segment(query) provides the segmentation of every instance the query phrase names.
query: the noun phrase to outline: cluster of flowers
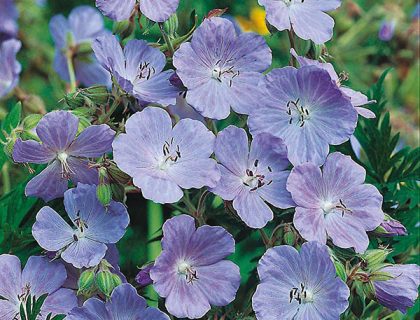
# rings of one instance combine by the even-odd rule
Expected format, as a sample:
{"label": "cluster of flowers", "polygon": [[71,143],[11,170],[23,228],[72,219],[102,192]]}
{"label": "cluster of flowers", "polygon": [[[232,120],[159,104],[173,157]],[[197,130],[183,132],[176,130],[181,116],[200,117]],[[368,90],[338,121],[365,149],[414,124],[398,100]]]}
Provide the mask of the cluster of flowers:
{"label": "cluster of flowers", "polygon": [[[88,42],[94,51],[74,58],[75,77],[80,83],[87,86],[99,83],[110,85],[135,98],[142,111],[134,113],[125,123],[125,133],[116,134],[107,124],[93,125],[81,130],[79,117],[67,111],[53,111],[44,116],[35,128],[38,141],[17,139],[13,151],[13,160],[18,163],[48,164],[46,168],[26,185],[26,194],[49,201],[64,196],[64,204],[70,223],[48,205],[38,212],[32,233],[39,245],[60,261],[51,262],[45,257],[31,257],[21,273],[18,258],[10,255],[0,255],[0,319],[13,319],[30,296],[48,295],[40,313],[44,318],[48,314],[66,314],[68,319],[170,319],[162,311],[147,307],[146,302],[123,277],[106,302],[94,296],[79,305],[69,277],[71,270],[97,267],[123,235],[129,223],[129,216],[123,203],[112,201],[106,207],[97,200],[98,169],[90,161],[111,152],[117,167],[130,176],[145,198],[158,203],[177,203],[183,196],[183,190],[205,188],[231,204],[246,226],[260,230],[273,218],[272,208],[295,208],[293,225],[305,241],[299,252],[291,246],[283,245],[268,249],[258,264],[259,284],[251,302],[257,319],[338,319],[347,308],[350,292],[347,284],[338,277],[327,246],[328,239],[339,248],[352,248],[361,255],[367,250],[369,243],[367,232],[382,226],[392,231],[392,220],[387,224],[382,208],[382,196],[374,186],[365,183],[366,171],[349,157],[337,152],[329,154],[329,145],[338,145],[350,140],[360,115],[371,119],[375,114],[362,106],[371,103],[366,96],[342,85],[342,81],[331,65],[302,57],[291,51],[300,66],[275,69],[264,75],[272,61],[271,50],[261,36],[251,33],[238,33],[231,21],[222,17],[207,17],[195,31],[190,41],[180,45],[173,55],[174,70],[166,70],[166,56],[143,40],[131,40],[122,48],[117,38],[105,30],[101,14],[91,7],[80,7],[73,10],[69,17],[55,16],[49,25],[56,45],[55,69],[65,80],[70,79],[66,50],[83,48]],[[195,218],[180,214],[163,224],[162,252],[145,276],[165,302],[167,311],[176,317],[201,318],[214,306],[225,306],[234,301],[241,279],[238,266],[226,258],[235,251],[235,239],[221,226],[196,225]],[[318,44],[330,40],[335,22],[326,12],[340,7],[340,0],[259,0],[266,9],[268,22],[279,30],[286,30]],[[415,301],[420,280],[420,268],[415,265],[396,265],[382,264],[380,271],[390,276],[373,282],[377,300],[389,309],[405,311]],[[105,1],[97,0],[96,5],[103,14],[117,21],[127,19],[140,12],[152,21],[164,22],[177,10],[179,0]],[[1,95],[13,88],[20,70],[15,59],[18,41],[1,43],[0,61],[0,65]],[[219,120],[229,117],[231,107],[236,113],[247,115],[250,138],[244,129],[231,125],[216,135],[206,127],[204,119]],[[182,119],[173,124],[173,113]],[[69,189],[69,180],[76,187]]]}

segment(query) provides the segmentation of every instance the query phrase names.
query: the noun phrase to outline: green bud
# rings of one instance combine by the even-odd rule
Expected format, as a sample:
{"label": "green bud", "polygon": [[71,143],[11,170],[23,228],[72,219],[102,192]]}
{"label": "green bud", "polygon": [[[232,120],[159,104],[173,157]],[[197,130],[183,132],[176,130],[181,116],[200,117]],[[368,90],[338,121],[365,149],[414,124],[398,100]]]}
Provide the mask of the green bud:
{"label": "green bud", "polygon": [[371,281],[385,281],[393,279],[395,277],[391,274],[386,272],[380,271],[376,271],[372,273],[371,273],[370,277],[369,277]]}
{"label": "green bud", "polygon": [[114,287],[116,287],[120,285],[121,283],[122,285],[122,281],[120,277],[116,274],[112,274],[113,284],[114,282]]}
{"label": "green bud", "polygon": [[122,40],[123,40],[129,37],[133,32],[135,28],[135,23],[133,19],[133,21],[127,20],[122,20],[124,21],[115,22],[113,26],[113,33],[119,35],[121,39]]}
{"label": "green bud", "polygon": [[178,22],[178,18],[176,14],[174,14],[170,16],[169,19],[164,22],[163,25],[165,31],[168,35],[170,38],[175,39],[179,24]]}
{"label": "green bud", "polygon": [[99,290],[108,297],[109,297],[115,287],[115,281],[113,275],[110,271],[101,271],[97,273],[96,278],[96,284]]}
{"label": "green bud", "polygon": [[126,184],[130,181],[131,177],[119,169],[116,165],[112,164],[112,165],[108,167],[108,173],[110,178],[114,181],[122,184]]}
{"label": "green bud", "polygon": [[12,158],[13,150],[15,144],[18,137],[14,129],[11,133],[7,138],[5,144],[4,142],[3,150],[6,155],[10,158]]}
{"label": "green bud", "polygon": [[362,259],[366,262],[367,266],[368,269],[372,271],[373,270],[377,270],[379,266],[379,265],[383,264],[388,255],[391,251],[387,249],[373,249],[367,251],[362,255]]}
{"label": "green bud", "polygon": [[95,272],[92,270],[94,269],[88,269],[81,274],[78,280],[78,286],[79,290],[85,292],[91,289],[95,282]]}
{"label": "green bud", "polygon": [[82,107],[90,101],[87,101],[85,97],[82,95],[80,90],[78,90],[75,92],[69,93],[64,96],[64,98],[67,104],[71,109],[75,109],[81,107]]}
{"label": "green bud", "polygon": [[347,280],[347,276],[345,267],[341,261],[334,259],[333,258],[333,262],[336,270],[337,277],[338,275],[345,283]]}
{"label": "green bud", "polygon": [[105,168],[101,167],[99,170],[99,183],[96,190],[98,200],[99,200],[102,205],[107,206],[109,205],[112,199],[112,190],[110,185],[109,182],[107,171]]}
{"label": "green bud", "polygon": [[77,47],[77,54],[85,55],[93,53],[91,45],[89,42],[82,42],[84,43],[80,43]]}
{"label": "green bud", "polygon": [[293,231],[289,229],[284,233],[283,240],[285,244],[292,246],[295,244],[296,237]]}
{"label": "green bud", "polygon": [[30,130],[36,127],[38,123],[42,118],[43,116],[40,114],[30,114],[24,118],[22,122],[22,126],[24,130]]}
{"label": "green bud", "polygon": [[110,95],[108,91],[106,86],[93,86],[83,90],[83,95],[91,100],[95,103],[101,105],[107,103]]}

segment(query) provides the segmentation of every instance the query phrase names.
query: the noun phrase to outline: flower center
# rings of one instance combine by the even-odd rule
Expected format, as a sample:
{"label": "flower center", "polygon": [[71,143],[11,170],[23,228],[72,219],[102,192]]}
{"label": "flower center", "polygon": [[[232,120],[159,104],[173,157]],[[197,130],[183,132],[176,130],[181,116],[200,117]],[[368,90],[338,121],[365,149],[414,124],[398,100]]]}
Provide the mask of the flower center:
{"label": "flower center", "polygon": [[22,288],[22,292],[19,296],[18,294],[18,300],[22,303],[26,303],[27,300],[30,294],[31,287],[29,283],[26,283],[24,287]]}
{"label": "flower center", "polygon": [[346,207],[346,206],[343,201],[340,198],[338,202],[333,202],[329,200],[325,200],[321,202],[320,206],[324,213],[325,216],[335,210],[337,210],[341,211],[343,217],[345,213],[351,213],[352,211]]}
{"label": "flower center", "polygon": [[166,141],[165,142],[162,148],[163,153],[163,157],[160,160],[158,164],[158,168],[161,170],[165,170],[170,166],[177,162],[181,157],[181,154],[179,145],[174,145],[174,138],[171,138],[170,142]]}
{"label": "flower center", "polygon": [[88,227],[87,223],[80,218],[80,212],[77,212],[76,217],[73,221],[77,228],[74,233],[73,236],[74,241],[78,241],[81,238],[85,237],[85,232],[88,228]]}
{"label": "flower center", "polygon": [[283,0],[283,1],[287,6],[291,6],[293,4],[297,2],[300,3],[304,3],[305,0]]}
{"label": "flower center", "polygon": [[233,59],[230,59],[225,62],[229,65],[222,65],[221,60],[218,60],[212,70],[212,74],[211,77],[221,83],[225,83],[226,84],[230,87],[232,87],[234,82],[234,78],[238,77],[240,75],[240,71],[235,69],[234,65],[230,65],[231,62],[233,62]]}
{"label": "flower center", "polygon": [[272,171],[271,167],[263,168],[258,168],[259,164],[259,159],[255,160],[253,166],[249,169],[247,169],[245,174],[242,178],[243,184],[251,188],[250,191],[254,191],[264,186],[265,185],[269,185],[273,182],[270,180],[266,179],[266,173],[268,172],[272,172]]}
{"label": "flower center", "polygon": [[74,173],[70,167],[67,160],[69,156],[68,155],[68,154],[64,152],[61,152],[57,154],[57,159],[60,161],[61,165],[61,172],[62,178],[64,178],[69,179],[71,174]]}
{"label": "flower center", "polygon": [[300,99],[298,98],[297,100],[293,101],[292,100],[287,103],[287,113],[290,117],[289,122],[290,125],[295,124],[299,126],[299,127],[303,127],[305,125],[305,121],[309,120],[310,118],[310,113],[308,108],[303,106],[304,105],[299,105]]}
{"label": "flower center", "polygon": [[190,264],[185,261],[180,261],[182,262],[178,263],[177,270],[178,274],[184,276],[187,282],[193,284],[193,280],[194,281],[198,280],[197,273],[197,272]]}
{"label": "flower center", "polygon": [[139,64],[137,72],[136,80],[141,80],[143,79],[148,80],[153,76],[155,75],[156,71],[154,67],[149,64],[151,63],[147,62],[143,62]]}
{"label": "flower center", "polygon": [[293,300],[295,300],[300,304],[305,303],[309,303],[314,301],[314,297],[312,292],[306,288],[305,289],[305,284],[301,283],[299,288],[295,287],[294,287],[290,290],[289,297],[289,303],[292,303]]}

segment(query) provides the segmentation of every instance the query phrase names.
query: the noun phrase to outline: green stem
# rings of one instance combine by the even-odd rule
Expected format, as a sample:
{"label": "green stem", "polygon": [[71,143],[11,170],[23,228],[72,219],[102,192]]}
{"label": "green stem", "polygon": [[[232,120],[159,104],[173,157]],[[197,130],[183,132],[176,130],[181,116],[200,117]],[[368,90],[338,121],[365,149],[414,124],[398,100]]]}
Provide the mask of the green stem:
{"label": "green stem", "polygon": [[170,40],[168,36],[163,28],[163,24],[162,23],[158,23],[159,27],[164,40],[168,48],[168,50],[170,53],[171,58],[173,56],[175,51],[171,41]]}
{"label": "green stem", "polygon": [[[294,49],[295,51],[295,42],[293,29],[287,31],[289,39],[291,49]],[[290,65],[294,67],[296,67],[297,66],[297,62],[295,57],[292,54],[291,56]]]}
{"label": "green stem", "polygon": [[101,115],[98,120],[99,123],[101,124],[105,123],[110,119],[112,115],[116,110],[119,105],[120,101],[120,99],[118,98],[114,100],[113,103],[110,108],[106,113]]}
{"label": "green stem", "polygon": [[6,162],[3,166],[2,169],[2,176],[3,190],[3,194],[6,194],[10,192],[11,190],[10,176],[9,169],[9,163]]}
{"label": "green stem", "polygon": [[[147,234],[148,239],[152,239],[155,238],[157,233],[160,233],[163,223],[163,210],[162,206],[151,201],[147,201],[147,225],[148,229]],[[147,255],[148,261],[154,261],[159,255],[161,251],[161,246],[160,241],[154,241],[147,244]],[[152,306],[157,307],[158,305],[158,296],[152,286],[147,286],[147,292]]]}
{"label": "green stem", "polygon": [[68,51],[66,54],[68,70],[69,74],[70,82],[70,92],[72,92],[76,91],[77,86],[76,84],[76,80],[74,67],[73,60],[73,55],[71,51]]}
{"label": "green stem", "polygon": [[265,246],[267,247],[265,248],[269,248],[270,246],[270,240],[267,235],[263,229],[260,229],[258,230],[260,234]]}

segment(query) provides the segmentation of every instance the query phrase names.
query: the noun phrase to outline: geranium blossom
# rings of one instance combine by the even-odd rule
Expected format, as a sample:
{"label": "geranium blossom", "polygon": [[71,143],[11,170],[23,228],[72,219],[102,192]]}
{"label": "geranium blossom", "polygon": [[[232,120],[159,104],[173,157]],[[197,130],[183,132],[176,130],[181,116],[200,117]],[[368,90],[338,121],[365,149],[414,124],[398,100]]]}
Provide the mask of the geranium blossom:
{"label": "geranium blossom", "polygon": [[301,38],[307,40],[311,40],[317,44],[321,44],[326,42],[332,38],[333,34],[334,21],[326,12],[337,9],[341,4],[341,0],[258,0],[259,5],[265,6],[268,22],[280,31],[287,30],[293,30]]}
{"label": "geranium blossom", "polygon": [[44,207],[37,213],[36,220],[32,228],[32,234],[40,246],[49,251],[58,251],[62,259],[78,268],[96,266],[105,255],[107,248],[106,244],[115,243],[121,239],[129,222],[129,217],[126,209],[123,204],[112,201],[107,209],[101,205],[96,196],[96,186],[79,184],[76,188],[71,189],[65,192],[64,197],[64,203],[67,214],[71,221],[72,227],[55,211],[49,207]]}
{"label": "geranium blossom", "polygon": [[173,64],[177,69],[177,74],[187,88],[186,99],[202,116],[214,119],[224,119],[230,114],[230,107],[236,112],[248,115],[257,102],[257,84],[263,77],[262,73],[270,66],[272,58],[270,49],[262,36],[252,33],[244,33],[238,35],[232,22],[227,19],[216,17],[204,20],[194,33],[190,43],[183,43],[179,49],[175,52]]}
{"label": "geranium blossom", "polygon": [[357,113],[350,101],[338,88],[332,81],[327,71],[313,66],[306,66],[299,69],[288,67],[273,70],[266,77],[265,81],[261,82],[263,92],[260,96],[260,103],[249,116],[248,123],[251,132],[254,136],[264,131],[282,139],[287,147],[289,161],[294,165],[310,161],[319,165],[323,163],[329,152],[329,144],[336,145],[341,144],[348,140],[353,133],[357,123]]}
{"label": "geranium blossom", "polygon": [[265,201],[279,208],[287,208],[295,205],[285,187],[289,171],[285,171],[289,164],[286,148],[281,139],[274,137],[267,133],[263,133],[255,136],[249,149],[246,131],[234,126],[230,126],[219,133],[216,141],[215,154],[220,163],[221,178],[216,187],[211,190],[225,200],[233,200],[233,206],[243,221],[252,228],[263,228],[267,222],[273,220],[273,212]]}
{"label": "geranium blossom", "polygon": [[235,242],[232,236],[222,227],[205,225],[196,229],[194,219],[186,215],[181,215],[168,220],[163,225],[162,253],[156,260],[155,264],[150,273],[155,289],[161,297],[166,298],[165,304],[168,312],[179,318],[189,317],[193,319],[202,317],[210,310],[211,306],[224,306],[233,301],[240,284],[240,277],[239,268],[232,262],[224,259],[235,251]]}
{"label": "geranium blossom", "polygon": [[110,151],[115,132],[107,125],[93,125],[85,129],[77,136],[79,120],[76,116],[69,112],[63,111],[53,111],[44,116],[38,124],[36,128],[36,132],[41,142],[30,140],[23,141],[17,138],[13,151],[13,158],[15,162],[24,163],[48,164],[48,166],[38,175],[28,182],[25,190],[26,196],[36,196],[48,201],[63,196],[64,192],[68,189],[68,181],[70,180],[75,184],[79,183],[96,184],[98,181],[98,173],[96,169],[89,167],[87,158],[97,158]]}
{"label": "geranium blossom", "polygon": [[67,60],[66,55],[66,51],[73,50],[75,55],[73,61],[76,79],[86,86],[90,86],[96,84],[110,84],[110,78],[105,69],[97,62],[95,57],[92,52],[79,52],[81,46],[86,50],[86,46],[90,46],[91,42],[96,38],[108,32],[104,26],[103,18],[97,10],[88,6],[79,6],[72,10],[67,20],[63,15],[57,15],[53,17],[50,22],[50,31],[56,47],[54,62],[54,70],[66,81],[70,80]]}
{"label": "geranium blossom", "polygon": [[142,112],[138,112],[129,118],[125,127],[127,133],[118,135],[113,144],[114,156],[117,166],[134,178],[134,184],[140,188],[144,197],[158,203],[173,203],[179,201],[183,195],[182,189],[199,188],[206,186],[214,187],[220,178],[220,173],[214,160],[209,158],[213,152],[215,137],[200,121],[189,119],[180,120],[172,129],[172,122],[168,113],[162,109],[153,107],[147,107]]}
{"label": "geranium blossom", "polygon": [[19,75],[21,71],[21,64],[16,60],[16,56],[21,47],[21,42],[17,40],[12,39],[0,43],[0,98],[1,98],[8,94],[11,90],[15,88],[19,81]]}
{"label": "geranium blossom", "polygon": [[111,35],[106,35],[96,39],[92,46],[96,56],[99,61],[111,74],[122,89],[137,98],[140,104],[145,105],[152,103],[158,103],[166,105],[170,104],[174,104],[179,91],[176,87],[172,86],[169,80],[173,74],[173,70],[162,71],[166,63],[166,57],[159,49],[149,46],[147,42],[143,40],[130,40],[126,45],[123,50],[115,36]]}
{"label": "geranium blossom", "polygon": [[297,206],[293,221],[294,225],[304,239],[310,241],[315,240],[325,244],[329,235],[335,245],[344,248],[354,247],[357,253],[362,253],[367,249],[369,242],[366,232],[374,230],[384,220],[384,214],[381,208],[383,197],[373,185],[365,184],[366,171],[349,157],[337,152],[329,155],[322,169],[311,162],[294,167],[287,181],[287,188],[290,192]]}
{"label": "geranium blossom", "polygon": [[135,288],[129,284],[122,284],[114,289],[109,300],[105,302],[96,298],[91,298],[84,302],[83,307],[78,307],[73,309],[66,318],[68,320],[111,320],[117,319],[135,320],[169,320],[169,317],[159,310],[155,308],[148,307],[144,298],[139,296]]}
{"label": "geranium blossom", "polygon": [[34,256],[29,258],[22,272],[20,260],[15,255],[3,254],[0,257],[0,297],[0,319],[5,320],[20,319],[20,306],[22,303],[25,309],[27,299],[35,297],[38,298],[47,293],[48,295],[41,308],[41,315],[38,319],[45,320],[51,312],[53,316],[60,314],[67,314],[72,308],[77,306],[77,299],[74,290],[61,288],[67,277],[65,266],[56,261],[51,263],[46,257]]}
{"label": "geranium blossom", "polygon": [[301,320],[337,320],[348,307],[349,289],[341,279],[337,277],[334,265],[329,255],[327,246],[316,242],[309,242],[303,244],[299,253],[294,247],[284,245],[269,249],[260,260],[258,266],[258,273],[260,282],[252,299],[252,305],[258,320],[290,319]]}

